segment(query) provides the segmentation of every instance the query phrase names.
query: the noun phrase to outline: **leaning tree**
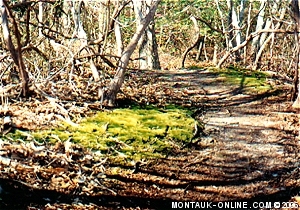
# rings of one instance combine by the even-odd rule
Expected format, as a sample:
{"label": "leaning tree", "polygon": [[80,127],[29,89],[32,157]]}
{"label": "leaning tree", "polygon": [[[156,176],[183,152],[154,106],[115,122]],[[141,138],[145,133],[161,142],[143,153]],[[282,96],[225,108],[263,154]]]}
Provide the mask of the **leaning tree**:
{"label": "leaning tree", "polygon": [[[151,21],[153,21],[155,12],[160,1],[161,0],[157,0],[155,1],[151,0],[151,4],[149,6],[149,11],[145,17],[141,19],[139,24],[134,35],[132,37],[128,45],[123,52],[119,61],[117,70],[115,75],[109,86],[107,91],[103,93],[104,95],[104,104],[108,106],[115,106],[116,97],[124,81],[124,78],[127,66],[129,62],[130,57],[134,51],[138,43],[146,28],[147,28]],[[134,4],[136,5],[140,1],[138,0],[134,0]]]}

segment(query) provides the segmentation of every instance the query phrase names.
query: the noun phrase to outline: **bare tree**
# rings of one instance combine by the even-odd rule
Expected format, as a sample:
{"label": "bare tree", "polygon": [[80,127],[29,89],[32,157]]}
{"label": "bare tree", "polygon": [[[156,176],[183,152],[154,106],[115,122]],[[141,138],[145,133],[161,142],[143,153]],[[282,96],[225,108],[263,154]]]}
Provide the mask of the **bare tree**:
{"label": "bare tree", "polygon": [[[260,43],[257,47],[255,53],[255,60],[252,66],[253,66],[252,69],[255,70],[259,68],[261,57],[263,53],[263,52],[270,41],[275,38],[275,33],[270,33],[268,37],[266,36],[258,36],[256,37],[261,37],[261,39]],[[286,8],[284,7],[280,9],[280,16],[279,20],[281,20],[277,22],[274,29],[277,30],[282,26],[282,22],[285,16],[286,12]],[[273,24],[272,24],[273,26],[275,25]],[[253,41],[255,39],[254,37]]]}
{"label": "bare tree", "polygon": [[[3,36],[8,49],[10,52],[13,60],[18,69],[19,75],[21,79],[22,83],[22,96],[27,97],[29,93],[28,94],[29,90],[28,83],[29,79],[24,62],[23,63],[21,40],[21,36],[18,29],[18,26],[8,5],[5,0],[0,0],[1,13]],[[16,40],[17,47],[14,46],[11,36],[9,27],[8,18],[9,17],[12,22],[13,30]]]}
{"label": "bare tree", "polygon": [[[116,46],[118,53],[117,55],[121,57],[123,50],[124,50],[123,39],[121,28],[119,21],[119,16],[115,18],[114,29],[115,32]],[[119,7],[120,3],[119,0],[117,0],[115,3],[116,8]]]}
{"label": "bare tree", "polygon": [[[268,0],[260,0],[260,5],[259,12],[257,16],[256,31],[262,30],[265,23],[264,18],[265,20],[265,15],[266,1]],[[255,36],[252,42],[252,51],[253,57],[256,57],[256,53],[260,48],[261,44],[262,45],[260,41],[260,36]]]}
{"label": "bare tree", "polygon": [[[227,5],[229,10],[228,17],[228,22],[229,46],[231,48],[233,48],[241,44],[242,37],[241,37],[240,18],[239,18],[234,6],[234,4],[232,0],[227,0]],[[241,59],[240,51],[238,50],[236,51],[235,52],[235,61],[240,61]],[[242,15],[243,14],[244,6],[243,1],[241,1],[241,3],[240,7],[242,11]],[[239,17],[243,18],[243,16],[241,16]]]}
{"label": "bare tree", "polygon": [[188,53],[194,48],[199,48],[201,43],[203,44],[204,40],[204,36],[202,36],[200,35],[200,31],[196,18],[193,16],[190,17],[190,18],[192,21],[194,25],[194,33],[196,36],[195,40],[194,41],[191,46],[187,48],[183,54],[183,60],[182,58],[181,68],[184,68],[185,59],[186,59]]}
{"label": "bare tree", "polygon": [[[160,69],[160,65],[158,53],[157,49],[157,45],[155,33],[155,24],[154,20],[151,20],[150,24],[147,26],[138,44],[139,51],[139,55],[140,59],[139,60],[140,68],[145,69]],[[134,3],[134,9],[136,18],[137,28],[142,24],[142,20],[146,15],[149,11],[149,8],[153,0],[147,0],[143,1],[133,1]]]}
{"label": "bare tree", "polygon": [[[148,14],[142,19],[135,33],[131,39],[130,42],[123,52],[123,53],[120,59],[116,73],[108,88],[108,90],[103,94],[105,94],[104,99],[105,97],[105,104],[109,106],[114,106],[116,105],[115,101],[118,93],[124,81],[124,77],[129,60],[141,37],[147,27],[152,20],[153,22],[154,15],[160,0],[156,0],[158,1],[153,2],[150,6]],[[140,0],[134,0],[136,2]]]}
{"label": "bare tree", "polygon": [[[252,55],[254,63],[253,65],[253,69],[255,69],[259,68],[262,54],[268,43],[275,35],[273,32],[271,35],[267,33],[263,33],[253,39],[252,46]],[[272,28],[272,26],[274,30],[274,18],[270,16],[269,15],[266,19],[265,17],[265,13],[267,1],[265,0],[261,0],[260,10],[258,14],[256,27],[256,31],[262,30],[263,29],[267,30]],[[275,29],[279,29],[282,25],[282,21],[285,17],[286,8],[284,7],[280,7],[281,1],[279,0],[275,0],[277,1],[274,1],[272,6],[270,9],[271,15],[275,16],[278,14],[280,15],[279,19],[280,21],[276,20],[276,24]]]}

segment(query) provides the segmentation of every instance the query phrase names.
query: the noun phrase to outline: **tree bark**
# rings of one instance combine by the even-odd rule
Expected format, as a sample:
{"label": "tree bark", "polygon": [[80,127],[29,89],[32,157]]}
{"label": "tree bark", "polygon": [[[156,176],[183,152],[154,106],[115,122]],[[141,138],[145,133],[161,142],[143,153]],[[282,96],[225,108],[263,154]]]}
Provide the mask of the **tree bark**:
{"label": "tree bark", "polygon": [[[121,28],[119,21],[119,17],[118,15],[115,19],[114,27],[116,43],[116,46],[118,54],[117,55],[121,57],[122,54],[124,49],[123,40],[123,38]],[[119,6],[119,0],[115,2],[115,6],[118,8]]]}
{"label": "tree bark", "polygon": [[[292,106],[294,108],[300,109],[300,99],[299,92],[300,85],[299,87],[300,73],[300,50],[299,35],[298,33],[300,29],[300,20],[299,1],[297,0],[292,0],[291,5],[293,14],[293,18],[295,22],[296,25],[295,30],[295,38],[297,49],[297,55],[295,72],[293,84],[292,99],[293,100],[295,100]],[[297,95],[297,99],[296,96],[296,94]]]}
{"label": "tree bark", "polygon": [[[265,39],[263,43],[259,45],[258,52],[256,52],[255,60],[252,68],[253,70],[257,70],[260,66],[260,62],[262,54],[265,48],[269,42],[275,35],[275,33],[271,33],[268,37],[268,38]],[[280,15],[281,13],[279,20],[275,27],[274,29],[277,30],[282,26],[282,20],[284,19],[286,11],[286,8],[284,8],[280,10]],[[253,41],[255,39],[254,37]]]}
{"label": "tree bark", "polygon": [[192,21],[194,25],[195,30],[194,34],[196,34],[196,38],[192,45],[193,46],[188,47],[183,54],[183,60],[182,58],[181,68],[184,68],[184,64],[188,53],[194,48],[196,47],[199,48],[200,44],[200,43],[204,41],[204,37],[202,36],[200,36],[200,31],[196,18],[193,16],[190,17],[190,18]]}
{"label": "tree bark", "polygon": [[[256,69],[260,67],[260,62],[262,54],[262,53],[267,45],[268,41],[270,41],[270,36],[275,36],[275,34],[274,33],[270,35],[266,33],[264,33],[259,36],[255,38],[254,38],[252,46],[252,53],[254,64],[252,68],[252,69]],[[261,3],[261,9],[259,13],[259,15],[257,19],[257,24],[256,29],[259,30],[263,28],[266,30],[271,29],[274,24],[273,17],[268,17],[265,22],[263,16],[265,13],[265,9],[267,1],[263,0]],[[281,14],[279,19],[282,20],[285,18],[285,8],[281,8],[278,6],[280,2],[280,0],[276,0],[273,5],[271,9],[271,15]],[[276,25],[276,29],[280,28],[282,24],[282,21],[280,21],[276,20],[277,24]]]}
{"label": "tree bark", "polygon": [[[264,18],[265,18],[265,14],[266,2],[268,0],[260,0],[261,6],[260,4],[259,14],[258,12],[256,27],[256,31],[262,30],[265,23]],[[252,53],[253,61],[255,60],[257,52],[259,51],[260,47],[260,36],[257,36],[256,38],[255,36],[252,42]]]}
{"label": "tree bark", "polygon": [[[235,47],[240,45],[241,43],[241,35],[238,17],[236,13],[234,5],[233,0],[227,0],[227,5],[229,10],[228,17],[228,24],[229,42],[229,47],[231,48],[235,48]],[[238,62],[241,60],[240,50],[236,50],[235,53],[234,59],[237,63]]]}
{"label": "tree bark", "polygon": [[[148,13],[145,18],[142,19],[140,24],[135,33],[131,39],[130,42],[124,51],[120,59],[116,73],[108,88],[108,89],[105,93],[104,91],[105,96],[104,105],[111,106],[116,106],[116,97],[124,81],[124,77],[127,66],[129,62],[130,56],[131,56],[139,41],[146,28],[152,20],[153,20],[156,9],[160,1],[161,0],[157,0],[151,6]],[[136,1],[140,1],[138,0],[133,0]]]}
{"label": "tree bark", "polygon": [[124,47],[123,44],[123,38],[121,28],[119,22],[119,17],[117,17],[115,24],[114,30],[115,32],[116,43],[117,53],[118,51],[117,55],[121,57]]}
{"label": "tree bark", "polygon": [[220,68],[229,56],[234,52],[235,52],[240,49],[246,46],[249,42],[253,40],[254,37],[258,36],[263,33],[285,33],[289,34],[293,33],[292,31],[280,29],[271,29],[265,30],[267,29],[262,29],[262,30],[254,32],[250,34],[246,37],[245,41],[240,44],[240,45],[233,48],[228,51],[224,54],[222,58],[218,63],[217,68]]}
{"label": "tree bark", "polygon": [[[160,69],[160,63],[158,54],[156,38],[155,31],[155,24],[152,20],[146,28],[138,44],[139,52],[139,57],[141,58],[139,61],[139,68],[144,69]],[[137,26],[138,28],[141,23],[141,21],[146,15],[149,10],[149,6],[153,0],[147,0],[145,1],[134,1],[134,9],[137,22]]]}
{"label": "tree bark", "polygon": [[[21,43],[20,41],[21,39],[17,24],[10,10],[10,9],[5,0],[0,0],[1,13],[0,11],[2,22],[2,26],[4,39],[8,49],[10,52],[13,60],[18,69],[19,75],[21,79],[22,83],[22,94],[24,97],[28,97],[29,92],[28,83],[29,79],[24,62],[22,56]],[[8,22],[8,16],[11,18],[13,26],[14,32],[14,34],[16,38],[17,47],[16,49],[14,45],[11,38]]]}

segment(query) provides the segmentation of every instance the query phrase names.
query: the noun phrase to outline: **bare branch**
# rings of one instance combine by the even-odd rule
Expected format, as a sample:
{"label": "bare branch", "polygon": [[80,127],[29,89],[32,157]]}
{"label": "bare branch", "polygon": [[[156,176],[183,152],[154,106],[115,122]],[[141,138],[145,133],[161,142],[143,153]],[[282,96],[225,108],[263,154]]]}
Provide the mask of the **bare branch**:
{"label": "bare branch", "polygon": [[[234,52],[235,52],[246,46],[253,38],[263,33],[279,33],[294,34],[295,32],[293,31],[281,29],[263,29],[252,33],[247,37],[246,38],[244,42],[243,42],[239,45],[231,49],[225,53],[225,54],[219,62],[217,66],[217,68],[220,68],[228,57]],[[296,32],[299,33],[300,33],[300,32]]]}

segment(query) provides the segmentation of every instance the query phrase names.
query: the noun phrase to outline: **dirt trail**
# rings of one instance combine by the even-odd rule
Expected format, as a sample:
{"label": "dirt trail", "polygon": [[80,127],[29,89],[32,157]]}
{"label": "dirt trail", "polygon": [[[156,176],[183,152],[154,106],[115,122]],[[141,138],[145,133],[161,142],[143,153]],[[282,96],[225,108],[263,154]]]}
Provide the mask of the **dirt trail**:
{"label": "dirt trail", "polygon": [[[175,93],[186,92],[184,96],[195,104],[199,106],[199,112],[197,117],[206,122],[205,133],[192,147],[182,150],[174,151],[168,157],[141,166],[136,173],[129,173],[125,169],[123,174],[109,176],[115,180],[109,185],[114,189],[116,179],[119,187],[118,194],[125,196],[136,196],[144,198],[187,201],[217,201],[240,200],[267,201],[288,200],[296,193],[299,186],[298,156],[299,140],[298,133],[299,123],[299,114],[290,108],[291,104],[287,99],[287,94],[290,86],[281,82],[281,88],[277,87],[272,91],[261,94],[246,94],[239,86],[225,85],[219,82],[222,78],[215,74],[202,70],[176,72],[160,73],[156,77],[164,87],[171,87]],[[156,202],[152,201],[144,205],[156,209]]]}
{"label": "dirt trail", "polygon": [[[281,82],[280,87],[275,85],[273,90],[262,94],[248,94],[238,85],[226,85],[218,74],[203,70],[179,70],[175,71],[156,71],[151,73],[139,72],[133,72],[128,76],[134,81],[130,87],[142,98],[151,97],[154,102],[164,101],[198,108],[194,115],[195,118],[206,123],[204,133],[188,147],[183,149],[175,148],[164,158],[146,162],[133,168],[113,165],[107,166],[106,177],[101,183],[103,187],[97,197],[71,196],[60,195],[60,199],[66,203],[79,202],[85,204],[93,203],[96,205],[88,209],[114,209],[118,208],[129,209],[135,208],[150,209],[171,209],[171,201],[286,201],[298,193],[300,176],[298,167],[299,153],[298,132],[299,126],[299,114],[290,108],[291,104],[287,99],[287,93],[291,85]],[[57,207],[63,207],[77,209],[85,209],[65,204],[57,204]],[[145,80],[137,82],[136,78],[142,78]],[[268,79],[275,84],[275,79]]]}

